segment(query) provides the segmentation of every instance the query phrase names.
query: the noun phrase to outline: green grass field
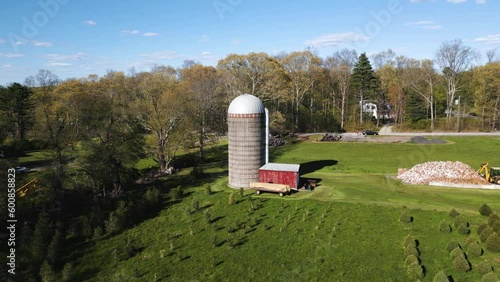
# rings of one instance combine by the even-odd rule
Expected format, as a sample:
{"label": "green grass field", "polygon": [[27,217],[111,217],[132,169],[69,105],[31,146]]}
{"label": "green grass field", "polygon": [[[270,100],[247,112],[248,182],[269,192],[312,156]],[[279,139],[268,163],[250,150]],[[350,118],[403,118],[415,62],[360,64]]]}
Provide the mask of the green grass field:
{"label": "green grass field", "polygon": [[[436,145],[351,143],[320,143],[307,141],[290,144],[272,151],[272,162],[301,163],[306,177],[319,179],[319,186],[312,192],[301,192],[281,198],[273,194],[255,195],[250,189],[241,196],[239,191],[227,188],[226,144],[207,151],[209,162],[206,172],[212,176],[194,185],[185,185],[185,196],[180,200],[173,200],[168,197],[170,189],[183,182],[188,174],[184,173],[166,179],[157,185],[165,198],[165,205],[157,216],[114,236],[106,236],[86,242],[67,258],[74,260],[76,276],[81,280],[96,281],[370,281],[415,281],[407,275],[405,250],[402,244],[404,238],[410,233],[418,242],[419,258],[425,274],[421,281],[431,281],[438,272],[443,271],[455,281],[481,281],[478,263],[486,260],[495,270],[500,267],[500,255],[487,251],[476,232],[477,227],[488,219],[477,212],[485,202],[497,213],[500,209],[500,191],[489,191],[423,186],[406,186],[394,178],[398,167],[410,167],[421,162],[441,160],[462,161],[476,168],[483,162],[500,163],[500,159],[493,154],[500,138],[470,137],[445,137],[449,144]],[[452,239],[463,245],[467,235],[459,234],[453,225],[454,219],[447,214],[454,207],[469,224],[470,233],[485,250],[481,257],[467,257],[473,269],[466,272],[455,269],[446,247]],[[438,227],[443,220],[454,228],[452,232],[441,232]],[[406,211],[414,220],[410,223],[399,222],[400,214]],[[206,195],[203,186],[207,181],[215,193]],[[228,201],[230,193],[235,193],[236,204],[230,205]],[[195,200],[199,203],[199,211],[192,211]]]}

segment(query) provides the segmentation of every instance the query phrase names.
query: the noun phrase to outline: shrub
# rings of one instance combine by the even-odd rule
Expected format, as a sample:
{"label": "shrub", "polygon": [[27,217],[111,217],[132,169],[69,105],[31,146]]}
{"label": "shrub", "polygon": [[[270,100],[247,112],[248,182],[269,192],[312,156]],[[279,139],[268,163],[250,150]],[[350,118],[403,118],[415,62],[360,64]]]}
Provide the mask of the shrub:
{"label": "shrub", "polygon": [[481,232],[480,237],[480,238],[483,243],[486,242],[486,241],[493,232],[494,234],[494,231],[490,228],[489,227],[485,229]]}
{"label": "shrub", "polygon": [[449,216],[454,218],[458,216],[459,214],[455,209],[454,207],[451,211],[450,209]]}
{"label": "shrub", "polygon": [[234,192],[231,192],[229,195],[229,199],[228,201],[229,205],[234,205],[236,202],[235,195],[234,197]]}
{"label": "shrub", "polygon": [[453,266],[458,270],[460,270],[466,272],[470,270],[471,269],[470,264],[464,256],[457,256],[453,261]]}
{"label": "shrub", "polygon": [[195,200],[193,200],[192,203],[192,207],[194,211],[198,211],[200,210],[200,206],[199,201]]}
{"label": "shrub", "polygon": [[493,226],[495,222],[500,220],[500,217],[496,214],[493,213],[489,215],[488,220],[488,224],[490,227],[494,227]]}
{"label": "shrub", "polygon": [[459,225],[457,231],[458,229],[458,233],[463,235],[467,235],[471,232],[470,231],[467,226],[467,225],[462,223],[462,224]]}
{"label": "shrub", "polygon": [[488,225],[486,223],[482,223],[484,224],[479,225],[477,229],[477,233],[479,236],[482,232],[483,231],[487,228],[488,228]]}
{"label": "shrub", "polygon": [[408,266],[413,263],[415,262],[420,263],[420,261],[418,257],[412,254],[411,254],[406,257],[405,262],[406,266]]}
{"label": "shrub", "polygon": [[493,272],[490,272],[482,276],[481,282],[496,282],[500,281],[500,280],[497,275]]}
{"label": "shrub", "polygon": [[62,280],[66,282],[69,282],[74,281],[74,272],[75,272],[73,264],[71,262],[65,264],[62,270]]}
{"label": "shrub", "polygon": [[208,184],[207,183],[204,187],[204,191],[206,195],[211,195],[213,193],[210,185]]}
{"label": "shrub", "polygon": [[500,252],[500,238],[497,234],[493,232],[487,239],[486,242],[486,248],[488,251],[495,252],[495,253]]}
{"label": "shrub", "polygon": [[482,205],[479,210],[480,214],[484,216],[489,216],[492,212],[491,208],[486,204],[486,203]]}
{"label": "shrub", "polygon": [[416,241],[413,235],[409,234],[404,238],[402,245],[404,249],[405,248],[409,245],[411,244],[415,246],[416,248]]}
{"label": "shrub", "polygon": [[456,248],[460,248],[460,245],[455,241],[450,241],[447,245],[446,249],[449,253],[450,252]]}
{"label": "shrub", "polygon": [[445,272],[441,270],[441,271],[436,274],[433,279],[433,282],[449,282],[448,276],[444,273]]}
{"label": "shrub", "polygon": [[173,198],[175,200],[181,199],[183,196],[184,195],[182,186],[180,185],[177,186],[177,187],[171,190],[169,194],[170,194],[171,198]]}
{"label": "shrub", "polygon": [[470,236],[466,238],[464,242],[464,246],[467,247],[472,243],[477,242],[475,238],[471,236]]}
{"label": "shrub", "polygon": [[407,223],[411,223],[413,221],[413,217],[411,217],[407,211],[403,211],[405,212],[401,213],[400,218],[399,217],[400,222]]}
{"label": "shrub", "polygon": [[483,275],[484,275],[493,271],[492,267],[488,261],[486,260],[484,260],[475,265],[475,269],[476,269]]}
{"label": "shrub", "polygon": [[453,260],[460,256],[465,258],[464,252],[458,247],[457,247],[451,251],[450,254],[450,258]]}
{"label": "shrub", "polygon": [[448,223],[443,220],[443,221],[440,222],[439,227],[439,231],[444,232],[450,232],[452,231],[451,227]]}
{"label": "shrub", "polygon": [[239,191],[241,197],[243,198],[244,196],[244,188],[240,188]]}
{"label": "shrub", "polygon": [[208,210],[204,213],[204,216],[207,223],[210,223],[208,224],[212,223],[211,215]]}
{"label": "shrub", "polygon": [[500,221],[497,221],[493,223],[492,228],[495,232],[499,232],[500,230]]}
{"label": "shrub", "polygon": [[39,274],[42,281],[55,281],[56,279],[56,275],[51,265],[45,260],[43,264],[41,266],[39,270]]}
{"label": "shrub", "polygon": [[419,264],[418,262],[413,262],[412,264],[408,265],[407,270],[407,274],[409,278],[413,280],[422,278],[424,277],[424,273],[422,268]]}
{"label": "shrub", "polygon": [[464,217],[462,216],[459,216],[455,217],[455,218],[453,222],[454,227],[457,228],[462,224],[465,224],[468,228],[468,223]]}
{"label": "shrub", "polygon": [[413,255],[418,258],[420,254],[420,253],[416,247],[409,245],[405,250],[404,255],[406,256]]}
{"label": "shrub", "polygon": [[478,243],[474,241],[475,242],[470,243],[467,249],[468,256],[471,257],[478,257],[482,255],[483,254],[483,250],[482,249]]}

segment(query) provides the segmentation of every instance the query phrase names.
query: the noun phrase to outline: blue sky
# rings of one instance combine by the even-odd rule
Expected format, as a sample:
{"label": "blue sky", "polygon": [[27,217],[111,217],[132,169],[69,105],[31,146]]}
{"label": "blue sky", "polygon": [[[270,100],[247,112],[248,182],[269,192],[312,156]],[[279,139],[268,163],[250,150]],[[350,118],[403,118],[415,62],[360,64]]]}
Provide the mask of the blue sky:
{"label": "blue sky", "polygon": [[500,1],[494,0],[363,0],[353,1],[337,0],[277,0],[273,1],[257,0],[125,0],[121,1],[73,0],[3,0],[0,12],[0,85],[6,85],[12,82],[23,82],[27,76],[36,74],[39,69],[48,69],[62,79],[86,77],[90,74],[104,75],[108,69],[127,72],[133,67],[138,71],[149,71],[156,63],[178,67],[187,59],[198,61],[206,65],[216,65],[218,60],[231,53],[266,52],[271,55],[281,52],[301,51],[308,47],[312,48],[323,58],[342,48],[352,48],[370,55],[390,48],[398,54],[420,59],[433,57],[442,42],[455,39],[462,39],[465,45],[475,48],[484,56],[486,50],[500,47]]}

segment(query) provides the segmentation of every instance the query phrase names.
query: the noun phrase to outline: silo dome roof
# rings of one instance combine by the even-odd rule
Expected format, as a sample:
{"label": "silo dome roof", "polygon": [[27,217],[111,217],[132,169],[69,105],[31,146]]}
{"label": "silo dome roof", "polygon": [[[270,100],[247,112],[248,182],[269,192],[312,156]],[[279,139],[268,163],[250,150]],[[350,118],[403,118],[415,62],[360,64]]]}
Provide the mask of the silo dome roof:
{"label": "silo dome roof", "polygon": [[237,97],[233,100],[229,106],[228,111],[229,114],[261,114],[265,113],[265,109],[262,101],[258,98],[250,94],[244,94]]}

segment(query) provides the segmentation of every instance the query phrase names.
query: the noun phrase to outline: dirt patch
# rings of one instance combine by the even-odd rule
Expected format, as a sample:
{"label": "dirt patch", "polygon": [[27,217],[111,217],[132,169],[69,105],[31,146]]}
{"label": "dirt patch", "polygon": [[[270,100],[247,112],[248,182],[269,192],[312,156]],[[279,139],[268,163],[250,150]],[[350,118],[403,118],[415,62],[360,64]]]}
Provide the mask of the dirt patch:
{"label": "dirt patch", "polygon": [[416,137],[412,137],[410,141],[413,143],[418,144],[444,144],[448,142],[438,138],[432,139],[428,139],[422,136],[414,136]]}

